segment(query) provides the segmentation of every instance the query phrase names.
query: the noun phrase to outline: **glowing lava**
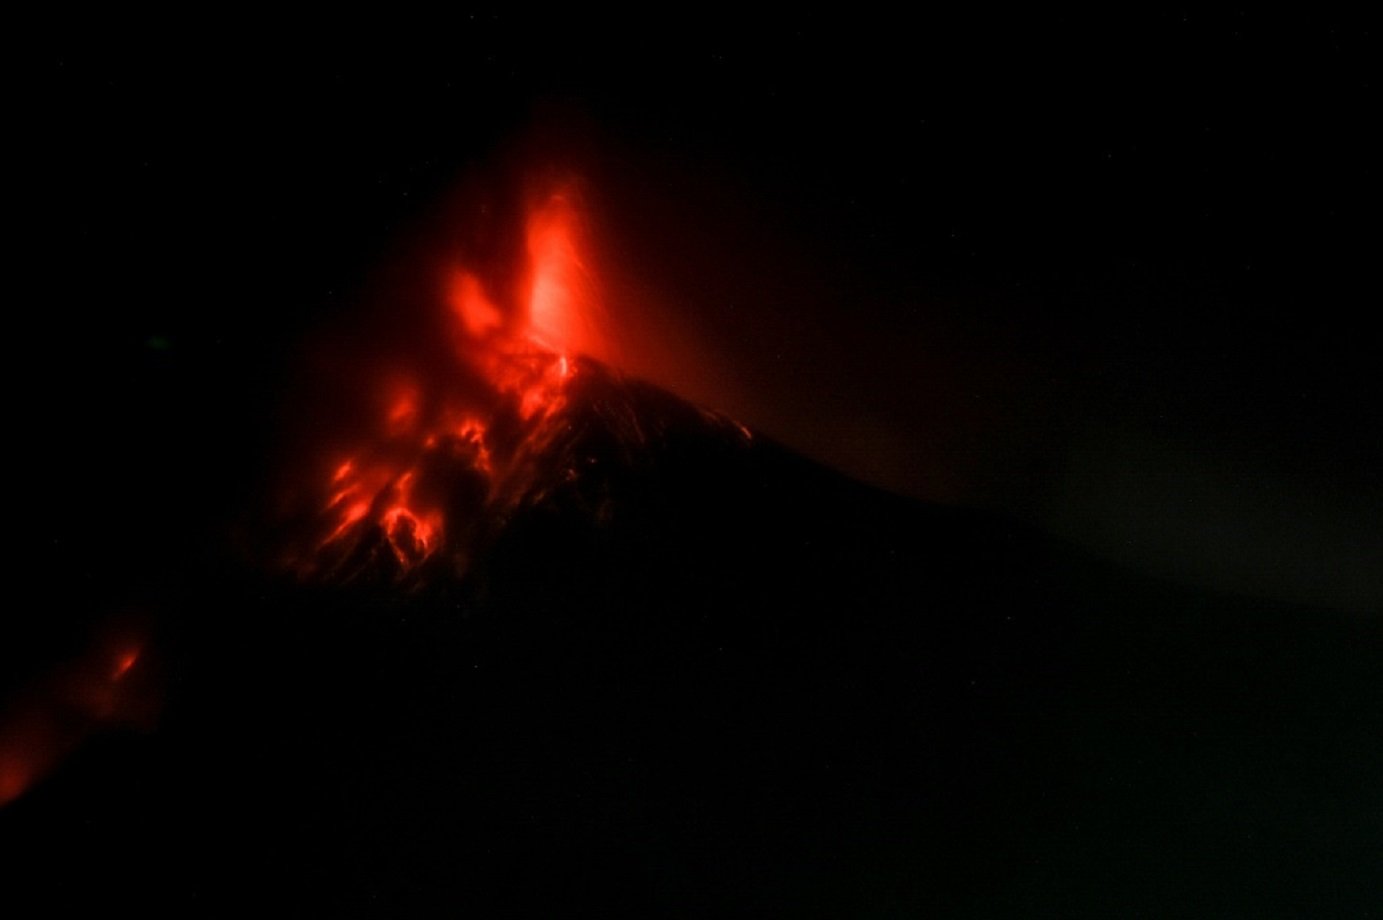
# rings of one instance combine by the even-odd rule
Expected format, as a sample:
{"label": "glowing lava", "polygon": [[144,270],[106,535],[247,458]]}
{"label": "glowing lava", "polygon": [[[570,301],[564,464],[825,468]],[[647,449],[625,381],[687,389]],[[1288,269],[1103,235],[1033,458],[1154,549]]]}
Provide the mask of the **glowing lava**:
{"label": "glowing lava", "polygon": [[603,339],[594,284],[582,251],[583,224],[573,191],[564,187],[527,211],[524,233],[526,262],[519,278],[487,287],[481,272],[456,265],[444,281],[443,296],[455,343],[455,385],[433,381],[426,389],[416,380],[395,380],[385,388],[375,437],[327,463],[318,511],[318,535],[309,553],[296,555],[289,564],[301,574],[314,579],[350,580],[367,571],[386,571],[395,582],[406,578],[434,559],[465,555],[461,542],[473,518],[498,502],[519,473],[523,460],[552,435],[548,428],[566,402],[567,387],[578,373],[577,355],[603,350]]}

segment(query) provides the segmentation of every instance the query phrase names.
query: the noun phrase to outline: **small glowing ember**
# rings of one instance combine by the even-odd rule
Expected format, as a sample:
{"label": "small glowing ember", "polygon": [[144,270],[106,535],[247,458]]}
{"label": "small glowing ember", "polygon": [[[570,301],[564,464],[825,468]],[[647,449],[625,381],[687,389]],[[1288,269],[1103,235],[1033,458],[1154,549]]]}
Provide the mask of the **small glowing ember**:
{"label": "small glowing ember", "polygon": [[112,672],[112,681],[118,681],[124,678],[137,661],[139,656],[139,650],[135,649],[124,652],[120,655]]}

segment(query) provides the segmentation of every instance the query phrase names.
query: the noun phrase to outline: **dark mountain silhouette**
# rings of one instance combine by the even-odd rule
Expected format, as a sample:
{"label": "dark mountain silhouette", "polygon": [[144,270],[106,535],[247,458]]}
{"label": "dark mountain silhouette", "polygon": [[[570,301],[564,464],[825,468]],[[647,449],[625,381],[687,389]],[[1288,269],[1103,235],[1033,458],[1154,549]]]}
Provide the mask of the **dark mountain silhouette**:
{"label": "dark mountain silhouette", "polygon": [[1383,846],[1383,695],[1377,627],[1324,612],[1214,596],[1129,576],[1002,517],[917,503],[858,484],[664,392],[583,360],[559,407],[511,433],[505,469],[487,490],[474,486],[466,463],[431,474],[453,514],[464,504],[475,518],[416,569],[388,547],[389,534],[367,516],[327,577],[305,580],[228,566],[204,575],[196,616],[181,616],[164,637],[170,700],[159,731],[95,743],[0,815],[14,848],[5,865],[17,888],[35,886],[44,903],[202,912],[220,909],[490,916],[1365,916],[1380,903],[1375,879]]}

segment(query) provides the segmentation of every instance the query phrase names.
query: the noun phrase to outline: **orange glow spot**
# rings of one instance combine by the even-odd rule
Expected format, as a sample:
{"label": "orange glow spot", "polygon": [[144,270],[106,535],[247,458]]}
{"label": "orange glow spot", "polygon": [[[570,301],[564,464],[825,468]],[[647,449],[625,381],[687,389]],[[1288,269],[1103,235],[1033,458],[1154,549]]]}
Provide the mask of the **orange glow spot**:
{"label": "orange glow spot", "polygon": [[339,483],[349,476],[354,467],[354,462],[349,459],[338,466],[332,480],[333,483]]}
{"label": "orange glow spot", "polygon": [[140,653],[137,649],[124,652],[118,658],[112,673],[112,681],[119,681],[127,674],[137,661]]}

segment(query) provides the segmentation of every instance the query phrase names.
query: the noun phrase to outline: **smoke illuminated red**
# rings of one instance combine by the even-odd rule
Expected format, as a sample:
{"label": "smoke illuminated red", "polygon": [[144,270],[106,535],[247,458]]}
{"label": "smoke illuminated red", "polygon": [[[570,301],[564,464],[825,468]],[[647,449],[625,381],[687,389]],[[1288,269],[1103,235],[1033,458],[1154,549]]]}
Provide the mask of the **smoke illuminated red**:
{"label": "smoke illuminated red", "polygon": [[526,242],[529,261],[527,335],[536,345],[561,355],[596,351],[599,332],[594,321],[594,299],[592,295],[592,276],[583,260],[579,247],[581,222],[572,199],[566,193],[559,193],[529,215]]}
{"label": "smoke illuminated red", "polygon": [[310,550],[294,554],[290,566],[306,577],[349,580],[362,571],[384,569],[398,581],[457,546],[469,523],[464,519],[499,500],[516,475],[520,458],[549,436],[545,428],[565,404],[567,387],[578,371],[577,355],[606,352],[596,288],[583,251],[585,227],[573,189],[567,186],[538,200],[526,213],[523,234],[525,260],[520,277],[486,285],[483,267],[452,264],[442,284],[438,320],[450,322],[455,372],[420,383],[424,375],[396,374],[384,382],[375,434],[323,465],[318,535]]}
{"label": "smoke illuminated red", "polygon": [[449,293],[450,306],[457,318],[461,320],[467,334],[475,338],[481,338],[500,327],[503,315],[485,293],[480,281],[472,272],[458,269],[453,276]]}

